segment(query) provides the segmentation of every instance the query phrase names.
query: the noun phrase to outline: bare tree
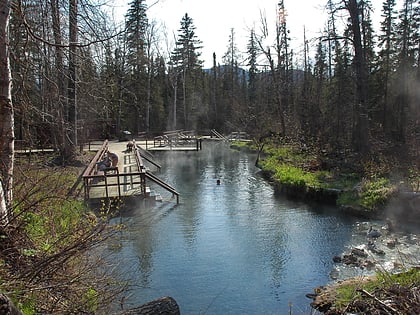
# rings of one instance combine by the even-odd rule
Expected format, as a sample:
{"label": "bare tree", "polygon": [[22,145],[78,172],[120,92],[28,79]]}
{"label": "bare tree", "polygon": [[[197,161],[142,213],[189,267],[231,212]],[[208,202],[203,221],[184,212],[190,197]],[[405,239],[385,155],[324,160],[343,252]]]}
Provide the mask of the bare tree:
{"label": "bare tree", "polygon": [[69,73],[68,88],[68,115],[67,119],[69,126],[68,125],[69,131],[66,141],[65,158],[67,159],[71,159],[75,153],[75,149],[77,145],[77,128],[76,105],[77,101],[76,98],[76,76],[77,40],[78,36],[77,23],[77,13],[78,11],[77,0],[70,0],[69,9],[69,62],[68,69]]}
{"label": "bare tree", "polygon": [[0,119],[1,123],[0,132],[0,204],[0,224],[7,224],[13,200],[13,195],[12,191],[13,183],[14,153],[14,113],[11,92],[11,77],[9,57],[9,42],[8,37],[11,3],[9,0],[4,0],[0,2]]}

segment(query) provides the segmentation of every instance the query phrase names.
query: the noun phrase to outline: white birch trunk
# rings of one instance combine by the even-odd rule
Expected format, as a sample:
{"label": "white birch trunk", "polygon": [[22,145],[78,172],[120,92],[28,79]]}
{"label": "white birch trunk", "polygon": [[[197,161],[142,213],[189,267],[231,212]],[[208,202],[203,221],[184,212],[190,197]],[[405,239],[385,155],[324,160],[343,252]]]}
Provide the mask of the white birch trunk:
{"label": "white birch trunk", "polygon": [[12,192],[13,182],[14,144],[14,122],[12,101],[11,92],[11,78],[9,56],[9,43],[8,32],[11,2],[8,0],[2,0],[0,3],[0,162],[0,181],[1,185],[0,190],[0,225],[6,225],[11,213],[13,196]]}

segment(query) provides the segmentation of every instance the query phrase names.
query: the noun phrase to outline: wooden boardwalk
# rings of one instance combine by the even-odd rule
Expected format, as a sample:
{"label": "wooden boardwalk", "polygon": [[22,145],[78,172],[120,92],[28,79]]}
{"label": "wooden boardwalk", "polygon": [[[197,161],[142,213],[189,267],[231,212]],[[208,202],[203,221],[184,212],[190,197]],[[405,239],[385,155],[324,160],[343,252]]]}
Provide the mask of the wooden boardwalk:
{"label": "wooden boardwalk", "polygon": [[[113,198],[120,198],[122,199],[130,197],[141,198],[151,198],[150,188],[146,186],[146,180],[152,181],[177,196],[177,204],[179,201],[179,195],[174,188],[160,180],[160,179],[148,171],[144,165],[141,153],[142,148],[136,141],[133,150],[127,150],[127,142],[112,142],[106,141],[100,145],[98,143],[94,144],[90,144],[90,150],[97,150],[97,153],[86,169],[83,175],[85,194],[85,199],[94,200],[103,200]],[[97,162],[101,161],[108,152],[115,153],[118,157],[118,163],[116,167],[110,167],[104,171],[98,170]],[[158,164],[147,158],[151,162],[160,168]]]}
{"label": "wooden boardwalk", "polygon": [[[142,185],[141,172],[137,163],[134,151],[128,153],[126,149],[127,142],[108,142],[107,147],[98,151],[99,155],[92,162],[92,168],[87,176],[91,176],[85,179],[85,188],[87,188],[87,199],[100,199],[114,197],[118,197],[137,196],[144,195],[144,191],[142,191]],[[107,150],[118,155],[118,160],[117,169],[111,169],[104,172],[97,170],[96,163],[102,159]]]}

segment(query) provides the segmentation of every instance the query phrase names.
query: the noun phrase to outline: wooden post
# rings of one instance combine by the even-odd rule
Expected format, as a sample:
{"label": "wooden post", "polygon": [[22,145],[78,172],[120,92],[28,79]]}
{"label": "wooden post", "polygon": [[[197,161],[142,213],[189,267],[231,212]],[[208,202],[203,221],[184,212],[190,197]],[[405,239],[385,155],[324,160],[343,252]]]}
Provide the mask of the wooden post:
{"label": "wooden post", "polygon": [[119,198],[121,198],[121,194],[120,183],[120,179],[119,172],[118,168],[116,169],[117,175],[117,180],[118,190],[118,194]]}
{"label": "wooden post", "polygon": [[107,177],[105,171],[104,174],[104,180],[105,184],[106,196],[107,200],[109,197],[108,188]]}

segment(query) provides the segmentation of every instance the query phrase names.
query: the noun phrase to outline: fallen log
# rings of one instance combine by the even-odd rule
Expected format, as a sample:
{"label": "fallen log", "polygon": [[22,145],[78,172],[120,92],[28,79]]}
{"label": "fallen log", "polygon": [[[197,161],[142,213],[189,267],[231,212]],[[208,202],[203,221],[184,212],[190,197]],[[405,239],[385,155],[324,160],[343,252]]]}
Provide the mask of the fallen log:
{"label": "fallen log", "polygon": [[4,294],[0,293],[0,314],[5,315],[23,315],[14,305],[12,301]]}
{"label": "fallen log", "polygon": [[123,311],[113,315],[180,315],[179,307],[176,301],[171,297],[163,297],[156,300],[149,302],[138,307]]}

